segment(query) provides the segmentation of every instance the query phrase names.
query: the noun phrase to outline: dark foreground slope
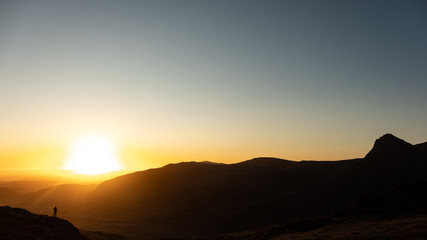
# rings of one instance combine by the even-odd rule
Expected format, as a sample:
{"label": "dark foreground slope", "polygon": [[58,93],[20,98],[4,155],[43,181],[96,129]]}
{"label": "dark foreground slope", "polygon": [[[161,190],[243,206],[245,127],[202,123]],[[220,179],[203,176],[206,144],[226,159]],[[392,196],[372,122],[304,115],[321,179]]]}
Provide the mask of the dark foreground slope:
{"label": "dark foreground slope", "polygon": [[179,236],[211,235],[260,227],[283,222],[293,218],[320,216],[342,211],[353,203],[373,194],[407,183],[423,181],[427,180],[427,155],[423,144],[414,146],[390,134],[386,134],[375,142],[373,149],[362,159],[318,162],[310,161],[297,162],[271,158],[259,158],[236,164],[227,165],[223,164],[189,163],[172,164],[159,169],[154,169],[122,176],[100,184],[89,196],[89,212],[94,218],[114,219],[129,223],[127,231],[141,231],[137,235],[149,232],[155,236]]}
{"label": "dark foreground slope", "polygon": [[275,239],[278,240],[300,240],[305,239],[328,240],[339,240],[343,239],[354,240],[422,240],[427,239],[427,230],[426,226],[427,218],[427,182],[416,182],[403,184],[388,190],[367,196],[354,203],[348,208],[341,213],[330,216],[315,217],[289,220],[280,224],[233,233],[203,237],[177,238],[180,240],[238,240],[242,239],[255,240]]}
{"label": "dark foreground slope", "polygon": [[394,216],[390,217],[378,216],[355,217],[333,218],[322,218],[300,219],[289,221],[285,223],[267,227],[240,232],[212,236],[200,237],[178,238],[167,238],[167,240],[267,240],[267,239],[276,240],[348,240],[423,240],[427,239],[427,229],[424,224],[427,220],[427,215],[416,215],[414,216]]}
{"label": "dark foreground slope", "polygon": [[79,232],[72,224],[65,220],[44,215],[36,215],[31,213],[24,209],[16,208],[6,207],[0,207],[0,239],[5,240],[72,240],[85,240]]}

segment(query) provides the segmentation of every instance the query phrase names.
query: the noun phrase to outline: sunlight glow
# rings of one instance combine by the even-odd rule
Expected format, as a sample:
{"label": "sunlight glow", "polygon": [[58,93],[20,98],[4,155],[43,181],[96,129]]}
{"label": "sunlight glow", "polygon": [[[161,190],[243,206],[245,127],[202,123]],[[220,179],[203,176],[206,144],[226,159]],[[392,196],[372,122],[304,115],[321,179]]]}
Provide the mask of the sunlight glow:
{"label": "sunlight glow", "polygon": [[70,152],[63,169],[73,171],[74,173],[91,175],[96,174],[101,174],[119,170],[123,168],[120,162],[115,144],[107,137],[99,135],[90,135],[79,138],[71,147]]}

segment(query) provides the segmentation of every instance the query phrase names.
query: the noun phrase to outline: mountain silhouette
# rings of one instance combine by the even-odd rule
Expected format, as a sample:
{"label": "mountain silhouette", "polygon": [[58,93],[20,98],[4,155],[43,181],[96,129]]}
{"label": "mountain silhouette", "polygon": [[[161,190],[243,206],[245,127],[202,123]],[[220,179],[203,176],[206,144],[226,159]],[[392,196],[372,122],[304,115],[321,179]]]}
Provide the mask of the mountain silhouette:
{"label": "mountain silhouette", "polygon": [[363,159],[339,176],[335,182],[331,183],[331,188],[326,191],[328,195],[333,197],[322,198],[325,203],[330,205],[328,209],[336,208],[341,209],[362,198],[370,195],[375,194],[405,183],[421,181],[426,181],[427,177],[426,173],[427,169],[427,155],[417,147],[409,143],[390,134],[386,134],[376,140],[373,147]]}
{"label": "mountain silhouette", "polygon": [[3,240],[19,240],[23,239],[30,240],[59,240],[57,239],[66,240],[86,240],[73,225],[67,221],[62,219],[41,215],[32,214],[25,209],[6,207],[0,207],[0,238]]}
{"label": "mountain silhouette", "polygon": [[418,149],[411,144],[390,134],[385,134],[385,135],[376,140],[374,144],[373,149],[365,156],[365,160],[375,161],[389,165],[400,164],[407,162],[417,161],[422,153]]}
{"label": "mountain silhouette", "polygon": [[[413,145],[390,134],[386,134],[376,140],[371,150],[362,158],[337,161],[293,161],[268,157],[261,157],[234,164],[220,164],[209,162],[186,162],[167,165],[161,168],[147,170],[120,176],[97,185],[84,185],[72,184],[55,186],[30,193],[18,193],[8,188],[0,188],[0,204],[7,202],[14,206],[23,207],[35,212],[46,212],[52,204],[61,203],[61,214],[68,214],[73,223],[86,229],[104,230],[108,233],[142,237],[153,239],[164,237],[184,237],[214,235],[251,229],[287,222],[293,219],[340,214],[366,208],[394,209],[394,211],[410,209],[415,212],[419,209],[427,209],[420,206],[427,197],[427,142]],[[93,239],[99,238],[97,232],[92,232]],[[124,228],[117,229],[118,224]]]}
{"label": "mountain silhouette", "polygon": [[172,236],[187,236],[217,234],[265,226],[285,221],[292,218],[324,215],[344,210],[354,202],[376,192],[380,192],[405,183],[426,180],[427,158],[424,151],[426,144],[420,144],[415,146],[390,134],[386,134],[375,141],[374,146],[364,158],[339,161],[292,161],[274,158],[258,158],[235,164],[217,164],[194,162],[188,162],[168,165],[162,168],[138,172],[118,177],[100,184],[89,196],[88,206],[90,215],[102,218],[113,217],[134,222],[138,227],[147,229],[156,228]]}
{"label": "mountain silhouette", "polygon": [[373,148],[365,157],[362,161],[356,165],[346,173],[344,178],[339,182],[342,186],[353,191],[353,195],[362,194],[371,194],[386,188],[390,188],[399,184],[415,181],[423,181],[427,180],[426,169],[427,171],[427,155],[417,147],[398,138],[390,134],[386,134],[375,141]]}

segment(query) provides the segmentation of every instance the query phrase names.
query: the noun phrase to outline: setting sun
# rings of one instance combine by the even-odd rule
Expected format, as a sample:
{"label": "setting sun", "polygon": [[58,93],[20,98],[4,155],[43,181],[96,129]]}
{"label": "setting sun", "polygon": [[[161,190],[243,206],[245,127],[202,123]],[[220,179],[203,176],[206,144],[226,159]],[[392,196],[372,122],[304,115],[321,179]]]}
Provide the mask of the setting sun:
{"label": "setting sun", "polygon": [[107,137],[96,135],[89,135],[80,138],[75,141],[70,148],[70,152],[63,169],[73,171],[74,173],[91,175],[96,174],[101,174],[119,170],[121,170],[122,166],[119,159],[116,147],[113,141]]}

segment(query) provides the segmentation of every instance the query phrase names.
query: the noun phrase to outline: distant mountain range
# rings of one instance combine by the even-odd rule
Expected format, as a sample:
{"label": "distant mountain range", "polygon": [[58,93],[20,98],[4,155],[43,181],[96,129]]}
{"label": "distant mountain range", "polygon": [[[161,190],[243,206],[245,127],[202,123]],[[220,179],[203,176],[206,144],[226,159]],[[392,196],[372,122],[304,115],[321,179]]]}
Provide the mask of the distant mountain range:
{"label": "distant mountain range", "polygon": [[[32,203],[31,210],[36,211],[37,207],[44,206],[45,210],[49,204],[63,205],[68,212],[75,212],[76,222],[89,229],[101,223],[113,231],[119,222],[120,229],[115,233],[128,233],[133,236],[144,236],[148,238],[165,237],[181,237],[219,234],[257,228],[285,222],[295,218],[321,216],[328,216],[357,209],[378,206],[397,209],[410,202],[413,209],[427,209],[419,206],[421,201],[410,201],[399,195],[411,188],[417,198],[425,198],[427,189],[427,147],[427,143],[413,145],[390,134],[386,134],[375,141],[373,148],[364,158],[338,161],[292,161],[274,158],[257,158],[235,164],[215,164],[208,162],[187,162],[167,165],[161,168],[137,172],[121,176],[104,182],[96,186],[63,185],[20,196],[20,206],[24,207],[34,199],[39,199],[40,205]],[[382,198],[394,198],[393,202],[386,203]],[[0,189],[7,193],[9,189]],[[107,221],[114,219],[111,224]]]}

